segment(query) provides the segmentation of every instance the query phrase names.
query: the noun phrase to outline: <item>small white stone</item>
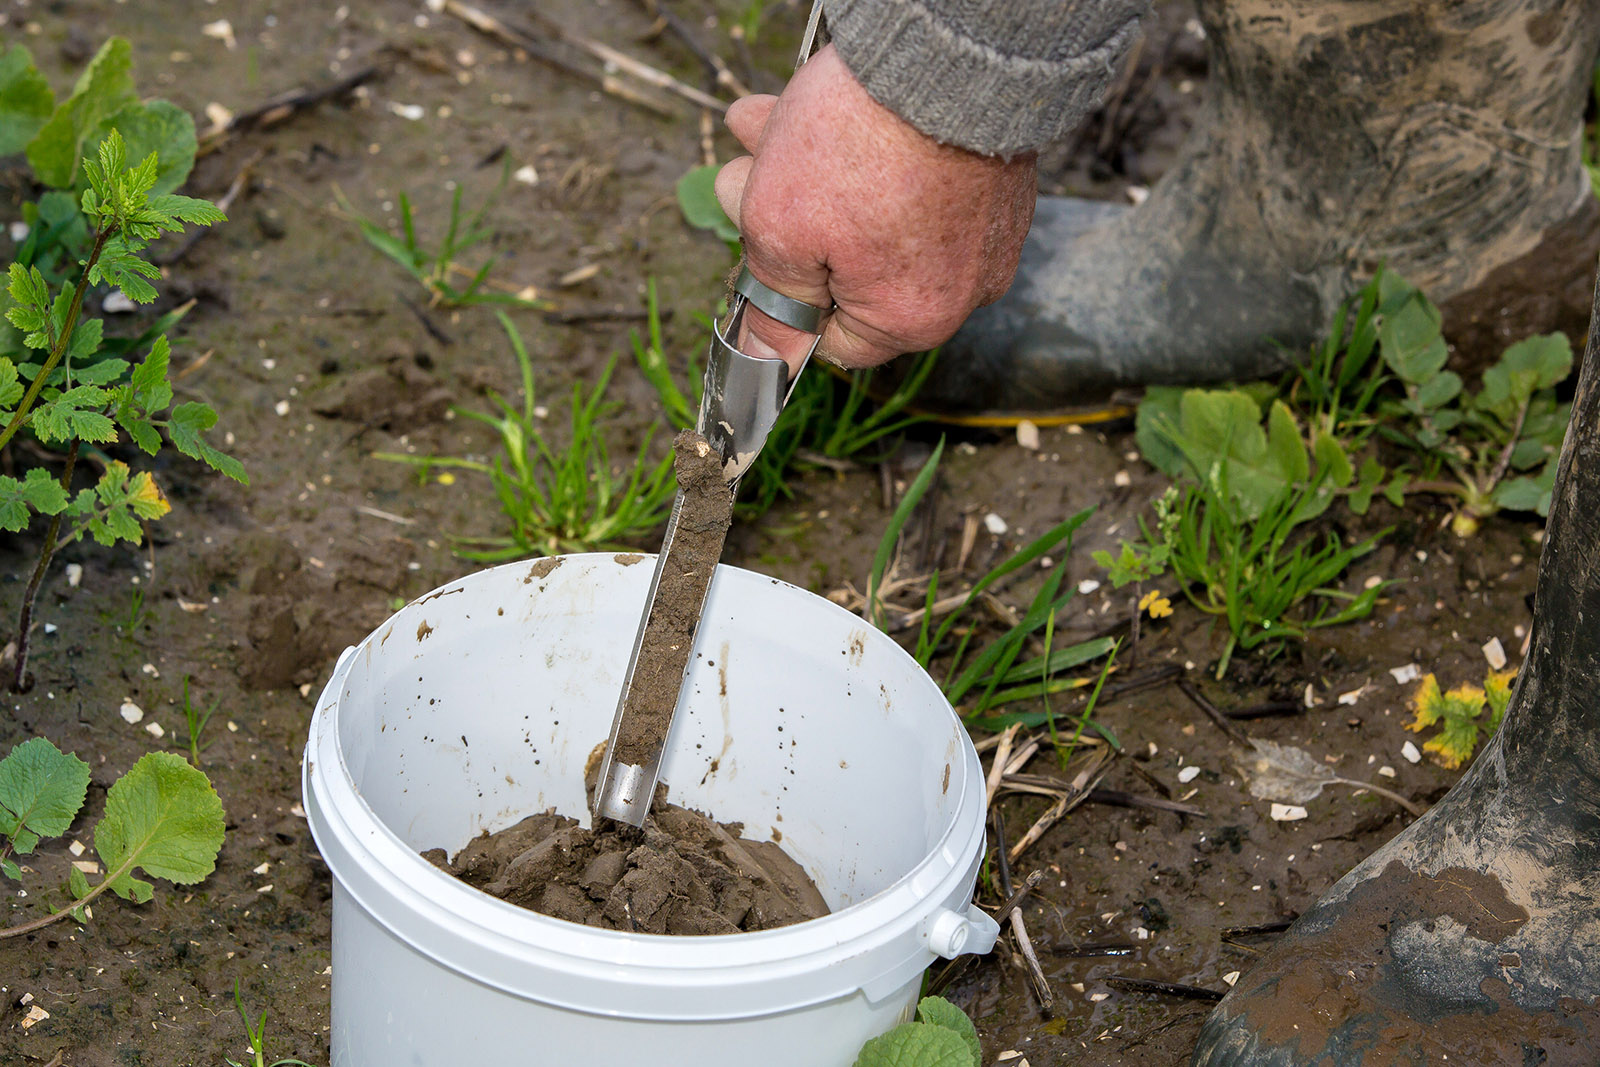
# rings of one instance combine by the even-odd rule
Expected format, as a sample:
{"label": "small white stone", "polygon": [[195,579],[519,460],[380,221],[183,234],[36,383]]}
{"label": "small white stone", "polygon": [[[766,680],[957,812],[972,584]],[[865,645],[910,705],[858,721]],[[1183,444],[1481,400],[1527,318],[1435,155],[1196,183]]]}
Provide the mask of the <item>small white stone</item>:
{"label": "small white stone", "polygon": [[1402,756],[1409,762],[1413,764],[1419,763],[1421,759],[1421,754],[1416,745],[1412,741],[1407,740],[1402,747],[1401,752]]}
{"label": "small white stone", "polygon": [[86,875],[94,875],[100,873],[100,868],[98,862],[91,860],[74,860],[71,865]]}
{"label": "small white stone", "polygon": [[1001,1052],[997,1056],[997,1062],[1003,1062],[1021,1057],[1022,1053],[1017,1050],[1006,1050]]}
{"label": "small white stone", "polygon": [[221,19],[201,26],[202,35],[222,41],[229,51],[236,49],[237,43],[233,28],[228,19]]}
{"label": "small white stone", "polygon": [[68,851],[75,857],[82,856],[87,849],[79,840],[73,840],[68,847]]}
{"label": "small white stone", "polygon": [[30,1007],[26,1016],[20,1021],[19,1025],[22,1029],[26,1030],[37,1024],[50,1018],[50,1014],[39,1005],[35,1004]]}
{"label": "small white stone", "polygon": [[58,627],[52,623],[43,623],[43,632],[47,635],[52,635],[58,632]]}
{"label": "small white stone", "polygon": [[1395,768],[1390,765],[1383,765],[1376,770],[1378,775],[1389,778],[1395,778],[1397,775]]}
{"label": "small white stone", "polygon": [[410,121],[419,121],[424,117],[426,112],[423,106],[415,104],[404,104],[392,101],[388,105],[390,111],[400,117]]}
{"label": "small white stone", "polygon": [[108,294],[102,302],[102,311],[107,314],[125,314],[137,310],[137,305],[119,290],[115,290]]}
{"label": "small white stone", "polygon": [[1482,651],[1488,664],[1492,670],[1499,671],[1504,669],[1507,663],[1507,656],[1499,637],[1493,637],[1482,646]]}
{"label": "small white stone", "polygon": [[1145,927],[1140,926],[1133,929],[1134,936],[1138,940],[1148,940],[1151,936],[1151,932]]}
{"label": "small white stone", "polygon": [[1235,985],[1241,976],[1241,972],[1236,970],[1228,973],[1222,976],[1222,981],[1226,984],[1231,987]]}
{"label": "small white stone", "polygon": [[157,738],[163,737],[165,732],[160,723],[153,721],[145,725],[145,730],[153,736]]}
{"label": "small white stone", "polygon": [[1340,705],[1353,706],[1357,703],[1368,687],[1365,684],[1357,689],[1343,693],[1338,696],[1337,700]]}
{"label": "small white stone", "polygon": [[146,663],[142,665],[141,672],[154,678],[160,678],[159,670],[151,663]]}
{"label": "small white stone", "polygon": [[123,719],[130,724],[138,724],[144,717],[144,710],[131,701],[125,701],[120,707],[119,711]]}
{"label": "small white stone", "polygon": [[1004,519],[995,512],[989,512],[984,517],[983,522],[986,529],[992,536],[1003,536],[1009,528]]}
{"label": "small white stone", "polygon": [[1298,821],[1306,818],[1308,814],[1307,810],[1304,806],[1273,803],[1270,809],[1270,818],[1275,821],[1283,822]]}
{"label": "small white stone", "polygon": [[1202,769],[1195,765],[1191,765],[1185,767],[1180,770],[1177,776],[1178,781],[1183,784],[1187,784],[1191,782],[1200,775]]}
{"label": "small white stone", "polygon": [[1105,992],[1096,992],[1087,995],[1087,1000],[1094,1004],[1109,998],[1109,994]]}
{"label": "small white stone", "polygon": [[289,415],[290,410],[290,406],[287,400],[280,400],[274,405],[274,409],[277,415],[281,417]]}
{"label": "small white stone", "polygon": [[1088,595],[1093,593],[1101,587],[1101,583],[1097,580],[1093,579],[1084,579],[1078,584],[1077,589],[1078,593],[1082,595]]}
{"label": "small white stone", "polygon": [[539,179],[538,173],[533,165],[529,164],[522,167],[515,171],[513,175],[514,179],[520,183],[531,186],[536,185]]}
{"label": "small white stone", "polygon": [[254,873],[263,875],[267,874],[270,868],[270,862],[264,862],[252,869]]}
{"label": "small white stone", "polygon": [[237,733],[239,729],[237,723],[233,721],[229,721],[226,725],[230,733]]}
{"label": "small white stone", "polygon": [[1144,203],[1148,198],[1150,194],[1150,190],[1147,186],[1141,185],[1131,185],[1126,188],[1125,192],[1128,199],[1131,204],[1136,207]]}
{"label": "small white stone", "polygon": [[1025,419],[1018,422],[1016,429],[1016,439],[1019,446],[1025,450],[1036,451],[1040,448],[1040,435],[1038,425]]}
{"label": "small white stone", "polygon": [[83,574],[83,568],[81,564],[75,563],[70,563],[65,566],[64,571],[69,587],[75,589],[80,586]]}
{"label": "small white stone", "polygon": [[1125,470],[1118,470],[1113,477],[1113,484],[1118,487],[1127,487],[1131,485],[1131,475]]}
{"label": "small white stone", "polygon": [[258,893],[268,893],[272,891],[274,887],[273,884],[269,883],[256,889]]}
{"label": "small white stone", "polygon": [[18,220],[11,223],[9,227],[9,234],[13,243],[20,243],[26,239],[31,231],[27,223]]}
{"label": "small white stone", "polygon": [[1418,679],[1421,675],[1420,666],[1414,662],[1402,666],[1388,669],[1397,684],[1407,684]]}

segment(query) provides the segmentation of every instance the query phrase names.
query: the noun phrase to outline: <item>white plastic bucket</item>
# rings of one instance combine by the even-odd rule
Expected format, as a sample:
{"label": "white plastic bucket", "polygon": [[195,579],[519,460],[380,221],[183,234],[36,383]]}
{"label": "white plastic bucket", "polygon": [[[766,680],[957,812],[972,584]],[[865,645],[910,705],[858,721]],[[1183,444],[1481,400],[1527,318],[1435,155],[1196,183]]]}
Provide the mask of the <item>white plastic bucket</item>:
{"label": "white plastic bucket", "polygon": [[506,565],[453,582],[413,602],[341,658],[315,709],[302,772],[305,804],[313,835],[333,875],[332,1064],[338,1067],[634,1063],[665,1066],[849,1067],[863,1042],[911,1015],[924,969],[938,957],[990,950],[998,927],[970,902],[984,841],[983,776],[970,740],[936,685],[894,642],[846,611],[797,587],[724,565],[713,579],[680,713],[662,765],[671,800],[744,825],[757,841],[777,836],[814,879],[834,914],[780,930],[714,937],[653,936],[600,930],[535,914],[485,895],[432,867],[417,851],[441,846],[453,853],[474,836],[551,808],[586,822],[584,760],[606,736],[651,574],[652,557],[593,554]]}

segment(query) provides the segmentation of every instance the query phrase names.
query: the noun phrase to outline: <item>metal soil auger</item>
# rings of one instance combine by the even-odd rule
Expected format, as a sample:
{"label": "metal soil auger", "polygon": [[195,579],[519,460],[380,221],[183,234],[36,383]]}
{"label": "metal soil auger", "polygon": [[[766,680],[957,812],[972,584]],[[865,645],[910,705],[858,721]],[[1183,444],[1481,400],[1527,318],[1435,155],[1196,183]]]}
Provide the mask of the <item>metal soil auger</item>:
{"label": "metal soil auger", "polygon": [[[726,325],[714,328],[704,379],[697,429],[701,441],[680,439],[677,466],[680,485],[656,565],[645,610],[640,620],[594,796],[596,814],[642,827],[660,775],[660,758],[682,697],[682,682],[695,639],[703,604],[731,520],[732,500],[739,478],[757,457],[816,345],[827,310],[786,297],[757,281],[747,268],[741,269]],[[791,378],[784,360],[752,358],[733,346],[746,308],[751,305],[814,338],[801,366]],[[634,684],[641,671],[646,684]]]}

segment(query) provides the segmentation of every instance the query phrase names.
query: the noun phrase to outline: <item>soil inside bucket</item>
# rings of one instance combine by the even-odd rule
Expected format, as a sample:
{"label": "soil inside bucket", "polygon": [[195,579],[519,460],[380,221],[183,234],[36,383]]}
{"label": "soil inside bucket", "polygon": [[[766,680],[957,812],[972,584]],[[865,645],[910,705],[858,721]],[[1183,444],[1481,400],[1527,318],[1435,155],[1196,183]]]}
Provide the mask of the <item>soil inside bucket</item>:
{"label": "soil inside bucket", "polygon": [[742,825],[719,823],[703,815],[662,801],[659,796],[642,829],[607,820],[598,833],[552,812],[531,816],[508,828],[473,839],[450,861],[442,848],[422,853],[439,868],[496,897],[553,917],[602,928],[668,935],[709,935],[759,931],[789,925],[828,914],[829,908],[804,870],[775,843],[742,839]]}

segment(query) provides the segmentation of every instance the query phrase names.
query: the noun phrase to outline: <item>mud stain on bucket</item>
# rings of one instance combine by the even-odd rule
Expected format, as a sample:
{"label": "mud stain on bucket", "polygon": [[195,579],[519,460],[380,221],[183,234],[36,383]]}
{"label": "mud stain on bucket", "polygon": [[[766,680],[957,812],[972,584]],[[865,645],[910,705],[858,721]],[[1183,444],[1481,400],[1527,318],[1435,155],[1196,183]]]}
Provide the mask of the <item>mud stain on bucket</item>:
{"label": "mud stain on bucket", "polygon": [[613,557],[614,562],[623,566],[631,566],[643,561],[645,558],[642,554],[634,553],[619,553]]}
{"label": "mud stain on bucket", "polygon": [[432,627],[428,624],[426,620],[422,620],[419,624],[416,633],[416,638],[418,642],[424,641],[434,632]]}
{"label": "mud stain on bucket", "polygon": [[528,584],[536,579],[542,579],[546,577],[563,564],[564,559],[560,557],[548,557],[536,561],[532,564],[527,575],[523,579],[523,584]]}

